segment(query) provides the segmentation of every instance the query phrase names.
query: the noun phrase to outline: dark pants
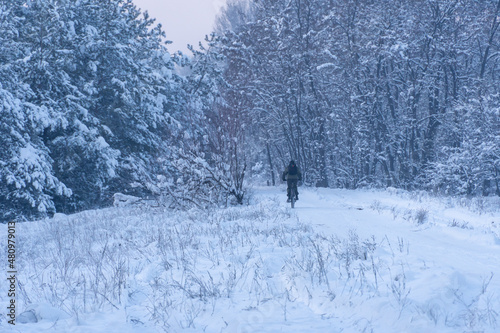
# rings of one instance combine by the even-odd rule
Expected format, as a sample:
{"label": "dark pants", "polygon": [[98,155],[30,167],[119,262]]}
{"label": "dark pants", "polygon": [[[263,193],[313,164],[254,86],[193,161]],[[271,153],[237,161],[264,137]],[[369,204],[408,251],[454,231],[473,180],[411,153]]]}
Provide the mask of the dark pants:
{"label": "dark pants", "polygon": [[294,188],[296,196],[298,196],[299,193],[298,192],[297,184],[298,180],[296,179],[287,179],[287,196],[290,197],[290,193],[292,188]]}

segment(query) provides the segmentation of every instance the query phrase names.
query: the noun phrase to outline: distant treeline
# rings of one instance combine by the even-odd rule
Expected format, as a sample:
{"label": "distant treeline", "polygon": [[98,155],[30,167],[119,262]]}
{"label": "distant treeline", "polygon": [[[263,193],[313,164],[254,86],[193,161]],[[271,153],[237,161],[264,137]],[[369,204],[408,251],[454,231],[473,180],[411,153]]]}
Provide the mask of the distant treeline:
{"label": "distant treeline", "polygon": [[152,196],[173,207],[244,201],[247,175],[273,183],[288,159],[295,159],[302,168],[306,185],[354,188],[362,186],[390,186],[441,191],[451,194],[485,195],[500,194],[500,1],[432,0],[369,1],[339,0],[275,0],[231,1],[217,20],[217,28],[205,47],[188,57],[169,54],[163,40],[168,37],[152,19],[138,10],[131,0],[10,0],[0,2],[0,218],[4,220],[42,217],[58,211],[65,213],[111,205],[114,192],[140,196]]}

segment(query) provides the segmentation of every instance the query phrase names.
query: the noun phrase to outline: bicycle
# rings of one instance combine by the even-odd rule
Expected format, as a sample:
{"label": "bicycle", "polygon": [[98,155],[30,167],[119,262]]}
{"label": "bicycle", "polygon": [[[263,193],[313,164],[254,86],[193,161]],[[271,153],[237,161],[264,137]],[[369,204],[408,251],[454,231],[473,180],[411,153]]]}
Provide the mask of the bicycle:
{"label": "bicycle", "polygon": [[294,208],[296,200],[297,195],[296,191],[297,181],[290,183],[290,198],[291,208]]}

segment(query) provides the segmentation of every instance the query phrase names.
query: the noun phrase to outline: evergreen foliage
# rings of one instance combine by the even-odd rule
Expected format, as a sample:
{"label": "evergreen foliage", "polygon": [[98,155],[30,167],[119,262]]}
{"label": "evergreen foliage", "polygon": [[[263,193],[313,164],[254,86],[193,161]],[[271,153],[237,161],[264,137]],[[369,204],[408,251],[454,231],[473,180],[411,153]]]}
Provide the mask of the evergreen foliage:
{"label": "evergreen foliage", "polygon": [[0,201],[4,219],[43,216],[57,211],[66,212],[110,205],[113,192],[120,192],[145,195],[149,192],[150,183],[155,181],[157,173],[165,173],[165,165],[160,164],[157,157],[165,154],[177,122],[171,116],[179,110],[179,81],[173,71],[173,63],[162,41],[164,34],[148,15],[142,15],[130,0],[113,0],[104,2],[95,0],[69,1],[1,1],[1,53],[0,74],[2,85],[0,89],[2,121],[1,141],[8,150],[2,152]]}

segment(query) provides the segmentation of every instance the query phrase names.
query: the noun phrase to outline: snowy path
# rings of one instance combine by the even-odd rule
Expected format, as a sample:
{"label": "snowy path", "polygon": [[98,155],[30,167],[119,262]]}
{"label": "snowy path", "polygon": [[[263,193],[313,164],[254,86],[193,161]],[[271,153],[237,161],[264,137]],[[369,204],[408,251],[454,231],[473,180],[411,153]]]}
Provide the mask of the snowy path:
{"label": "snowy path", "polygon": [[[500,229],[499,215],[485,214],[481,216],[460,208],[447,208],[431,199],[422,199],[421,203],[408,199],[403,199],[386,191],[359,191],[320,189],[304,189],[296,205],[295,212],[302,222],[311,224],[319,232],[329,235],[348,236],[349,231],[353,230],[363,239],[369,238],[373,235],[378,240],[389,240],[395,252],[400,240],[409,250],[413,264],[420,263],[422,270],[438,266],[448,270],[456,270],[463,274],[474,275],[478,274],[500,273],[500,240],[498,236]],[[419,225],[414,216],[420,211],[427,211],[426,221]],[[454,220],[459,224],[467,222],[467,227],[472,229],[449,226]]]}
{"label": "snowy path", "polygon": [[[368,238],[373,235],[380,240],[387,236],[392,241],[397,241],[398,237],[409,243],[412,252],[417,251],[419,259],[429,262],[435,261],[440,264],[456,265],[463,268],[474,267],[477,273],[477,264],[483,264],[486,270],[493,267],[500,267],[500,240],[489,231],[496,228],[491,225],[500,225],[499,217],[487,214],[480,216],[469,214],[460,209],[448,209],[429,201],[428,205],[410,200],[405,200],[383,191],[366,192],[362,191],[332,190],[305,190],[296,207],[296,212],[301,220],[315,226],[315,230],[328,234],[335,234],[346,236],[350,230],[354,230],[363,238]],[[412,216],[420,210],[427,211],[427,220],[419,226]],[[464,222],[470,218],[469,225],[473,230],[449,226],[453,219]],[[465,260],[476,264],[470,265],[460,263]],[[396,219],[391,211],[400,211]],[[450,220],[447,215],[453,216]]]}
{"label": "snowy path", "polygon": [[[470,311],[465,307],[479,307],[478,303],[484,289],[488,289],[491,293],[489,297],[500,298],[500,216],[499,212],[478,214],[455,203],[426,196],[408,199],[409,193],[395,194],[399,191],[358,191],[323,189],[301,189],[300,199],[297,203],[294,212],[301,222],[312,225],[316,231],[327,236],[334,235],[345,239],[352,230],[363,239],[368,239],[374,236],[377,242],[383,244],[390,244],[392,255],[384,255],[392,260],[401,260],[400,264],[405,275],[406,290],[411,291],[410,299],[414,302],[424,304],[431,315],[436,317],[449,315],[446,309],[451,304],[463,302],[464,312]],[[273,190],[260,189],[264,195],[285,198],[284,190],[277,193]],[[471,309],[469,321],[473,322],[481,315],[473,314]],[[482,316],[488,316],[489,310],[483,309]],[[417,326],[411,331],[418,332]],[[370,309],[376,312],[383,309]],[[423,325],[420,329],[427,330]],[[406,331],[410,328],[400,328]]]}

